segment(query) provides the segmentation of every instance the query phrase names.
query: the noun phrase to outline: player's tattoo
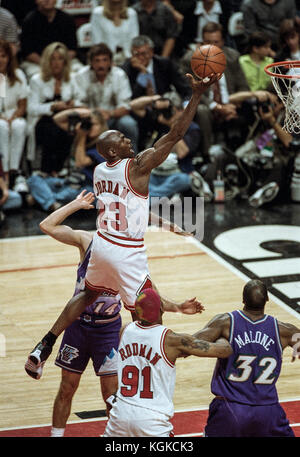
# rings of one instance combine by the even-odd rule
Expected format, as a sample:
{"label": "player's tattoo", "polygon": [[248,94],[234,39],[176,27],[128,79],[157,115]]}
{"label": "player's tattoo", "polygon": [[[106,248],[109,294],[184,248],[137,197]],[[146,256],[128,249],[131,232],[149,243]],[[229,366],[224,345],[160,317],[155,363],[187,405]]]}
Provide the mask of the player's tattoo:
{"label": "player's tattoo", "polygon": [[202,340],[187,338],[189,337],[183,337],[181,340],[181,342],[183,346],[188,348],[199,349],[207,352],[209,350],[210,344],[207,342]]}

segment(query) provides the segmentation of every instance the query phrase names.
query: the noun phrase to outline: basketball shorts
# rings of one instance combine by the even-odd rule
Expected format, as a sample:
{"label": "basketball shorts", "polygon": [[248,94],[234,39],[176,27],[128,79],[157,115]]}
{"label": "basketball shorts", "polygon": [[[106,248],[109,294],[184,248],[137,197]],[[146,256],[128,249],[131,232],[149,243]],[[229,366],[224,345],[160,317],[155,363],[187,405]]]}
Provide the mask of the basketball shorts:
{"label": "basketball shorts", "polygon": [[134,304],[137,297],[143,289],[152,287],[152,283],[150,277],[145,246],[141,242],[137,247],[118,245],[124,242],[117,239],[113,242],[103,238],[97,231],[94,235],[90,259],[87,270],[85,283],[88,288],[94,290],[99,290],[100,293],[109,293],[116,296],[119,292],[125,308],[130,311],[134,311]]}
{"label": "basketball shorts", "polygon": [[97,326],[92,326],[79,320],[74,321],[65,331],[62,340],[55,362],[56,365],[68,371],[82,374],[86,368],[90,359],[92,360],[95,373],[98,376],[113,375],[117,374],[117,354],[119,342],[119,334],[121,326],[121,316],[116,320],[106,324],[100,324]]}
{"label": "basketball shorts", "polygon": [[209,407],[209,415],[205,429],[205,436],[210,437],[294,437],[293,431],[289,425],[285,412],[279,403],[270,405],[249,405],[233,402],[218,398],[214,398]]}
{"label": "basketball shorts", "polygon": [[118,398],[113,404],[103,437],[168,437],[173,436],[173,427],[168,416],[157,411],[132,405]]}

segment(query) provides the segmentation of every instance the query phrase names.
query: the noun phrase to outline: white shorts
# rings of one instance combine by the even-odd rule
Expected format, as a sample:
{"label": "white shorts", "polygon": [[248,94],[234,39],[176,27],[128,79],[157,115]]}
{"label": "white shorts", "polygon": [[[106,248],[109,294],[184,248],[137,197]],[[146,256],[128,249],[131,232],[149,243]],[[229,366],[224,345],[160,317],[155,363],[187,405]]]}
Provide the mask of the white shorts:
{"label": "white shorts", "polygon": [[173,427],[168,416],[157,411],[132,405],[118,398],[117,398],[110,411],[110,415],[103,437],[168,437],[173,436]]}
{"label": "white shorts", "polygon": [[119,293],[126,309],[130,311],[134,311],[134,304],[137,297],[143,289],[152,287],[152,283],[149,272],[146,249],[142,242],[137,244],[137,247],[123,245],[123,240],[111,241],[95,232],[93,239],[91,254],[87,270],[85,283],[88,288],[94,290],[99,290],[99,292],[106,292],[116,296]]}

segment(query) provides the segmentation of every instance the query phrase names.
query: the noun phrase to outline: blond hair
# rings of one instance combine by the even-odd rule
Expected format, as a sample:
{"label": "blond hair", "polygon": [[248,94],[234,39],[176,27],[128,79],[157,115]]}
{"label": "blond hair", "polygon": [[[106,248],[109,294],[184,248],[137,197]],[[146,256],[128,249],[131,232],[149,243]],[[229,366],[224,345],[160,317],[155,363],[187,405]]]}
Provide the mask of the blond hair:
{"label": "blond hair", "polygon": [[63,43],[57,42],[53,42],[46,47],[43,51],[40,64],[41,70],[41,76],[44,81],[49,81],[53,77],[51,67],[51,59],[54,53],[54,52],[58,52],[64,59],[63,78],[64,81],[70,81],[70,71],[71,65],[67,47]]}
{"label": "blond hair", "polygon": [[[108,0],[103,0],[103,15],[108,18],[108,19],[113,20],[114,16],[114,9],[111,8],[110,1]],[[128,17],[127,8],[127,0],[123,0],[121,1],[120,14],[120,18],[125,19],[129,18]]]}

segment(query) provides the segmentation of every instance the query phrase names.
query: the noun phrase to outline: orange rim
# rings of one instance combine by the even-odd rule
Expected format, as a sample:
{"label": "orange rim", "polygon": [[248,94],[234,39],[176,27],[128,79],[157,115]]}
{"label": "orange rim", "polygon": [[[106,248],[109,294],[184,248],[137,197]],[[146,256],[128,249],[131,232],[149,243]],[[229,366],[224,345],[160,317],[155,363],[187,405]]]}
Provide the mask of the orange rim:
{"label": "orange rim", "polygon": [[289,61],[275,62],[267,65],[264,69],[264,70],[269,76],[282,78],[285,79],[300,79],[300,74],[298,75],[288,75],[275,73],[269,70],[277,67],[300,68],[300,61],[294,60],[296,61]]}

